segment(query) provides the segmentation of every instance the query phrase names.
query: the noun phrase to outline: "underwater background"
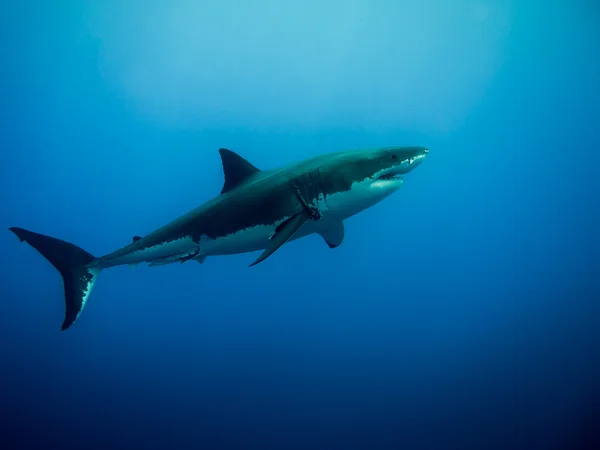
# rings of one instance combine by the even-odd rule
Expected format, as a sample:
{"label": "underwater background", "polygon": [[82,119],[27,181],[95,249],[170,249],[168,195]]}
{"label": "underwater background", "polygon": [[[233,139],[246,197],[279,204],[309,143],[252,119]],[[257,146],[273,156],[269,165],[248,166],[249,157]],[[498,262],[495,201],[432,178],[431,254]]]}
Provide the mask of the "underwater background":
{"label": "underwater background", "polygon": [[[0,221],[0,449],[124,449],[310,449],[600,449],[600,241],[599,130],[600,98],[600,6],[594,1],[425,0],[269,1],[20,1],[0,5],[1,62]],[[120,247],[217,195],[224,181],[217,148],[231,148],[260,168],[272,168],[329,151],[396,145],[422,145],[431,149],[425,163],[406,176],[400,192],[346,222],[346,242],[331,251],[317,234],[287,244],[262,265],[247,268],[257,255],[245,254],[161,267],[119,267],[103,272],[81,317],[70,330],[60,332],[64,311],[62,279],[50,264],[6,229],[15,225],[72,242],[99,256]]]}

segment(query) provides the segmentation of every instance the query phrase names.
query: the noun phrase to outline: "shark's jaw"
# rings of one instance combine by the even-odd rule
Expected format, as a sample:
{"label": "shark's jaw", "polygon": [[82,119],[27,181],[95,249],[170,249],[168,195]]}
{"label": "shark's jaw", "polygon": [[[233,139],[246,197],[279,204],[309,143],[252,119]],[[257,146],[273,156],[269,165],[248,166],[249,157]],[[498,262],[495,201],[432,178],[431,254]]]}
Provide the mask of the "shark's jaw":
{"label": "shark's jaw", "polygon": [[405,158],[396,165],[378,172],[369,178],[371,181],[371,187],[378,189],[389,189],[390,191],[394,191],[400,188],[403,182],[402,175],[408,173],[422,162],[426,155],[426,151],[424,153]]}
{"label": "shark's jaw", "polygon": [[349,190],[330,195],[325,199],[330,213],[342,217],[349,217],[374,205],[399,190],[403,183],[403,176],[418,166],[426,157],[428,150],[423,147],[406,151],[391,149],[383,156],[378,156],[380,161],[388,161],[387,166],[381,167],[373,173],[364,173],[364,178],[356,181],[351,185]]}
{"label": "shark's jaw", "polygon": [[371,177],[376,180],[386,180],[401,179],[401,175],[405,174],[409,172],[415,168],[423,161],[426,156],[426,150],[425,152],[408,157],[405,158],[388,168],[378,171]]}
{"label": "shark's jaw", "polygon": [[400,175],[396,174],[387,174],[380,177],[367,181],[370,185],[370,189],[377,190],[382,190],[389,191],[388,195],[394,192],[400,188],[403,183],[403,179]]}

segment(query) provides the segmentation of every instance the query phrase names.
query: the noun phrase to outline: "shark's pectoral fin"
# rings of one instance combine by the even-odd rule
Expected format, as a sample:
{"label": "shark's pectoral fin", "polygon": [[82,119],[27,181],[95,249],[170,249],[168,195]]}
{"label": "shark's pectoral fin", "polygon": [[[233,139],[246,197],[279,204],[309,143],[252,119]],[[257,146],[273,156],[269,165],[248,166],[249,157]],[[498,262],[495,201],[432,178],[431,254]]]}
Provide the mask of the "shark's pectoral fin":
{"label": "shark's pectoral fin", "polygon": [[203,254],[199,255],[192,259],[194,260],[201,264],[203,264],[207,257],[206,255]]}
{"label": "shark's pectoral fin", "polygon": [[253,266],[263,261],[289,240],[310,218],[304,211],[291,217],[279,225],[270,240],[266,248],[263,252],[249,267]]}
{"label": "shark's pectoral fin", "polygon": [[335,248],[339,246],[344,241],[345,230],[343,221],[339,221],[329,226],[325,229],[319,232],[322,237],[330,248]]}

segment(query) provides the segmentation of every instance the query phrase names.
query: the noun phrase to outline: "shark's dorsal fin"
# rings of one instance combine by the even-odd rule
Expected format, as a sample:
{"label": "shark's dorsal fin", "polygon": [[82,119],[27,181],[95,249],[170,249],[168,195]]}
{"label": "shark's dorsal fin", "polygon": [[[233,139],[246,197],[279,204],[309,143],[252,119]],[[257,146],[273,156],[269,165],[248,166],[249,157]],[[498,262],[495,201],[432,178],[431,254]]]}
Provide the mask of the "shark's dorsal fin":
{"label": "shark's dorsal fin", "polygon": [[225,193],[233,189],[245,180],[254,174],[260,171],[259,169],[233,151],[223,148],[219,149],[222,162],[225,181],[221,193]]}
{"label": "shark's dorsal fin", "polygon": [[143,239],[139,236],[134,236],[133,238],[133,242],[135,242],[141,239]]}

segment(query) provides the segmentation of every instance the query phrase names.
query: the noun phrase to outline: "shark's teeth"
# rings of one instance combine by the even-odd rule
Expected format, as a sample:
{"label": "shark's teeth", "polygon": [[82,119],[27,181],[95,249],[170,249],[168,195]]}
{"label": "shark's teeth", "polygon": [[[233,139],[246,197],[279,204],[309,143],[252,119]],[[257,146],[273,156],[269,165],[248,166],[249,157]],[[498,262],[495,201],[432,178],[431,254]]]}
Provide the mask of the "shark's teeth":
{"label": "shark's teeth", "polygon": [[388,173],[390,174],[385,174],[378,177],[377,179],[380,180],[397,180],[401,178],[400,175],[392,173]]}
{"label": "shark's teeth", "polygon": [[424,158],[426,156],[424,155],[418,155],[409,159],[409,163],[411,166],[414,162]]}

